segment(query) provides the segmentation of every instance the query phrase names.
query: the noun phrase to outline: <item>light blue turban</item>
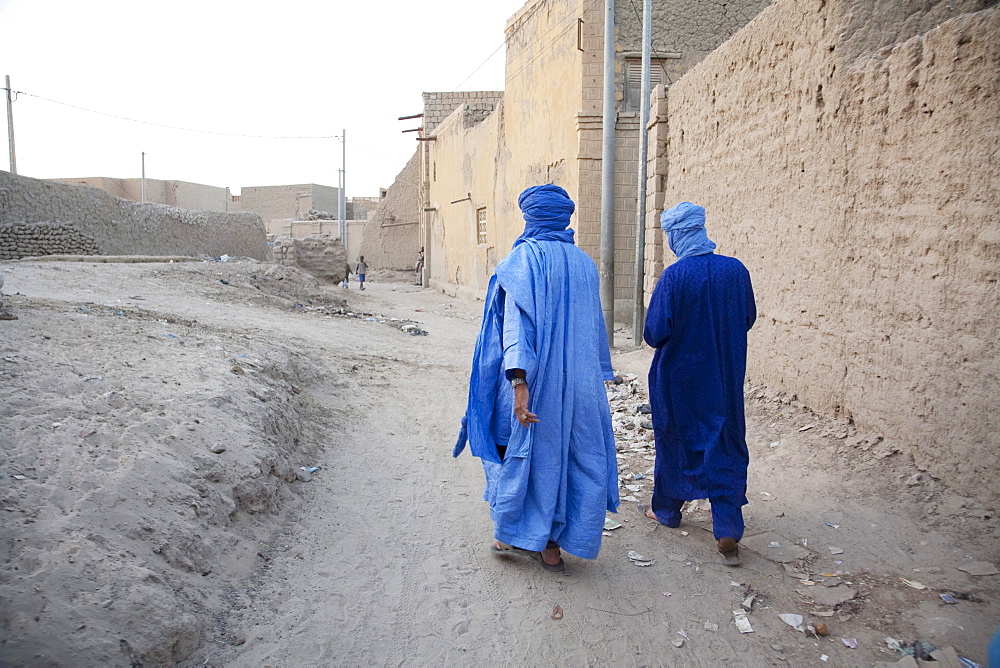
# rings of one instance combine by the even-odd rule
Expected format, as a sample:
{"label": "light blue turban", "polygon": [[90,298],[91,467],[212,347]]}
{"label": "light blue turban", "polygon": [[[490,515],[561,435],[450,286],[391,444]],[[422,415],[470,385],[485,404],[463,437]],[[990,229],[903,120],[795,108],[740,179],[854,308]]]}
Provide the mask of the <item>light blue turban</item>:
{"label": "light blue turban", "polygon": [[515,245],[527,239],[550,240],[574,243],[574,233],[572,229],[567,229],[570,223],[570,218],[575,210],[575,204],[564,189],[552,184],[529,187],[518,197],[518,205],[522,211],[526,224],[523,234],[515,241]]}
{"label": "light blue turban", "polygon": [[661,227],[668,236],[668,242],[671,249],[679,259],[712,253],[716,246],[707,236],[705,228],[705,208],[688,202],[683,202],[663,212],[660,217]]}

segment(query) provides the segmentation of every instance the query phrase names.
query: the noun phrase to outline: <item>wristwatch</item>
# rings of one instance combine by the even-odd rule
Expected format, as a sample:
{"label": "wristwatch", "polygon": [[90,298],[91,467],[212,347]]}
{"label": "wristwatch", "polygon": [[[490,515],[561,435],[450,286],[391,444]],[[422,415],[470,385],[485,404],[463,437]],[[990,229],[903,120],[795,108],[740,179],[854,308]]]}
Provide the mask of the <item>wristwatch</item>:
{"label": "wristwatch", "polygon": [[516,377],[511,379],[511,386],[515,388],[519,385],[528,384],[525,378]]}

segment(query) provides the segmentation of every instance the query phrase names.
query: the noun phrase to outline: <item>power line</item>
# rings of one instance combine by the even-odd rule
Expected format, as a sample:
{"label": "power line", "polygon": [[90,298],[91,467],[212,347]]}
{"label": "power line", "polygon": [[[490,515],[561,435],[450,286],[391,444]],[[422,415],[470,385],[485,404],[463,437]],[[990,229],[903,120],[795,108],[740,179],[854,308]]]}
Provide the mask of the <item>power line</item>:
{"label": "power line", "polygon": [[126,117],[95,110],[23,91],[10,91],[18,95],[23,95],[94,114],[131,122],[181,131],[215,135],[245,138],[278,139],[337,139],[339,135],[311,136],[291,136],[248,134],[232,133],[175,126]]}
{"label": "power line", "polygon": [[527,16],[523,17],[522,21],[516,26],[509,36],[505,36],[505,39],[476,69],[454,88],[452,92],[457,92],[460,87],[474,75],[504,47],[517,32],[541,7],[543,3],[539,2],[535,7]]}

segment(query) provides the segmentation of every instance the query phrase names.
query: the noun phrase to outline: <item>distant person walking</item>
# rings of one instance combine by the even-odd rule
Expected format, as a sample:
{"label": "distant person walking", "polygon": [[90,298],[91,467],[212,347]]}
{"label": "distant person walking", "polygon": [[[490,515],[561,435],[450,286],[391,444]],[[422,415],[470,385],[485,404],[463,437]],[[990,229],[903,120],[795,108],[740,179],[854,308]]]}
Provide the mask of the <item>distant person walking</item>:
{"label": "distant person walking", "polygon": [[367,269],[367,265],[364,260],[364,256],[359,256],[356,271],[357,276],[360,286],[360,290],[365,290],[365,284]]}
{"label": "distant person walking", "polygon": [[746,503],[748,452],[746,443],[743,387],[746,367],[747,333],[757,317],[749,273],[739,259],[713,254],[716,245],[705,235],[705,208],[684,202],[662,213],[661,225],[678,260],[664,270],[654,290],[645,323],[644,341],[656,349],[649,374],[649,391],[656,452],[652,506],[638,506],[641,513],[670,527],[678,527],[684,501],[708,498],[711,502],[714,535],[726,565],[740,565],[738,545],[744,531],[742,508]]}
{"label": "distant person walking", "polygon": [[424,258],[425,256],[424,251],[424,247],[421,247],[420,249],[415,267],[415,285],[422,285],[423,281]]}
{"label": "distant person walking", "polygon": [[485,501],[489,503],[495,528],[491,551],[497,555],[526,554],[538,560],[547,571],[564,570],[559,548],[582,558],[595,559],[600,548],[606,511],[616,512],[619,504],[616,451],[604,381],[614,378],[599,296],[599,276],[593,260],[574,244],[574,231],[568,227],[575,205],[563,189],[550,184],[526,189],[517,200],[527,225],[508,256],[498,264],[488,287],[484,315],[474,354],[466,414],[453,454],[457,457],[469,442],[473,455],[481,459],[486,479]]}
{"label": "distant person walking", "polygon": [[345,289],[349,289],[349,277],[352,272],[349,262],[345,262],[345,272],[344,277],[340,285]]}

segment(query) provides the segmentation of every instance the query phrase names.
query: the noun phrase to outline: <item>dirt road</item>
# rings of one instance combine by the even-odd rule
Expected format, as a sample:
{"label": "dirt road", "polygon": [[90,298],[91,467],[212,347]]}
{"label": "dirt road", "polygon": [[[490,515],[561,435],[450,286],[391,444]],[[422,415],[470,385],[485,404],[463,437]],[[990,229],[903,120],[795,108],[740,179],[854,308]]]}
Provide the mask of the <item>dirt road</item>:
{"label": "dirt road", "polygon": [[[29,355],[40,318],[54,329],[57,314],[79,306],[108,308],[141,294],[146,321],[126,310],[135,332],[119,332],[111,347],[128,352],[169,316],[218,349],[230,351],[243,336],[253,340],[253,349],[223,364],[279,351],[290,358],[287,380],[298,448],[277,458],[320,467],[309,482],[292,481],[277,465],[277,501],[252,513],[241,506],[212,530],[231,537],[201,571],[134,549],[134,559],[184,573],[172,587],[198,603],[183,611],[197,621],[199,646],[172,650],[180,665],[607,665],[781,665],[859,666],[900,659],[884,638],[952,646],[962,655],[982,662],[988,638],[1000,620],[1000,575],[972,576],[957,568],[1000,559],[995,511],[954,493],[872,435],[858,433],[849,423],[817,417],[790,399],[751,386],[748,401],[748,439],[753,457],[743,567],[727,569],[714,555],[708,511],[694,509],[678,531],[641,519],[625,501],[596,561],[566,557],[566,574],[547,573],[527,557],[497,557],[488,552],[491,530],[478,460],[449,456],[464,406],[468,368],[482,306],[375,275],[364,292],[260,282],[264,265],[106,265],[22,262],[4,265],[11,307],[22,317],[3,332],[4,355]],[[640,472],[653,464],[635,426],[637,396],[618,401],[623,432],[622,470]],[[40,634],[19,618],[6,623],[17,651],[7,657],[27,657]],[[614,359],[618,371],[644,378],[650,352],[617,352]],[[831,635],[818,638],[793,630],[778,613],[801,613],[806,624],[826,623]],[[9,573],[1,584],[17,604],[31,593],[23,576]],[[733,616],[753,593],[746,618],[754,632],[740,633]],[[648,478],[621,494],[648,501]],[[626,555],[634,549],[656,563],[637,568]],[[232,425],[258,409],[237,402]],[[416,337],[400,330],[409,319],[429,334]],[[959,603],[947,605],[939,595],[954,593]],[[47,654],[46,661],[66,664],[66,656]],[[275,429],[265,440],[276,441],[288,430]],[[339,312],[331,306],[346,296],[348,306]],[[186,363],[180,357],[162,359],[162,365]],[[51,624],[71,624],[68,613]]]}

